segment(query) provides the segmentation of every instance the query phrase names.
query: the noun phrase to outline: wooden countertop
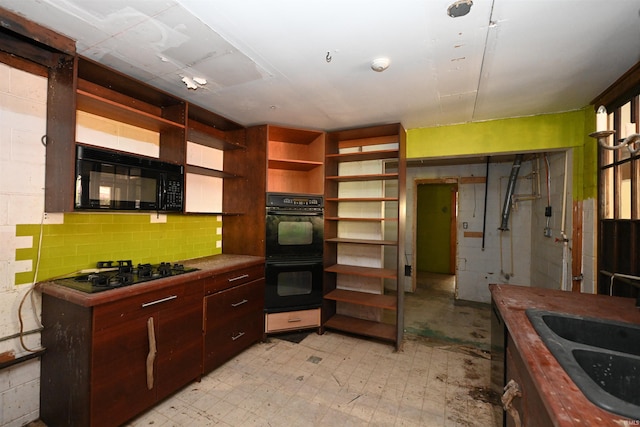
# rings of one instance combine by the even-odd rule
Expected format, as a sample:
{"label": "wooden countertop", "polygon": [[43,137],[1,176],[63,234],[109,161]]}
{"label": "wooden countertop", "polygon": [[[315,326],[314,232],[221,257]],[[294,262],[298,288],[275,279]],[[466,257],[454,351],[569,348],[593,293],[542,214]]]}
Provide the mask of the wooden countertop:
{"label": "wooden countertop", "polygon": [[525,310],[529,308],[535,308],[559,312],[640,324],[640,309],[635,307],[635,299],[561,291],[512,285],[494,284],[489,286],[494,301],[516,346],[543,401],[556,426],[590,426],[594,427],[611,426],[628,426],[638,422],[611,413],[601,409],[588,400],[573,382],[543,342],[526,315]]}
{"label": "wooden countertop", "polygon": [[179,261],[187,267],[197,268],[200,270],[174,276],[92,294],[87,293],[57,284],[51,281],[39,282],[38,286],[44,294],[50,295],[86,307],[90,307],[111,302],[123,298],[161,289],[188,281],[195,281],[208,278],[219,274],[238,269],[263,264],[265,260],[261,257],[241,255],[222,254],[201,258]]}

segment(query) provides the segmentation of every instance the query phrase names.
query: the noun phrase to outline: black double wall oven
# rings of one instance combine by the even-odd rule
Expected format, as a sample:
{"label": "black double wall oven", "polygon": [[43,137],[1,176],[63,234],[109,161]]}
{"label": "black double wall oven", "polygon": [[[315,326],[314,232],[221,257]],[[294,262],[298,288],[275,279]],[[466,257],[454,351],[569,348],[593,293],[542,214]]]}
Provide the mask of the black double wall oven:
{"label": "black double wall oven", "polygon": [[324,215],[323,197],[318,195],[307,195],[283,193],[267,193],[266,222],[266,267],[265,312],[270,313],[319,308],[322,302],[323,253],[323,225]]}

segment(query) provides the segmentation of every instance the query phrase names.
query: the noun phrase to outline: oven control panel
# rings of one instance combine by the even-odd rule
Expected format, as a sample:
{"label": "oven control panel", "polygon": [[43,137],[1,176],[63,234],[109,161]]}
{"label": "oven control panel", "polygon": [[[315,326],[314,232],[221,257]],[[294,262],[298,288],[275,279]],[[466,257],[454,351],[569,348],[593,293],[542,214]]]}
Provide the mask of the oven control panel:
{"label": "oven control panel", "polygon": [[267,207],[301,208],[323,208],[323,196],[319,195],[291,194],[292,193],[267,193]]}

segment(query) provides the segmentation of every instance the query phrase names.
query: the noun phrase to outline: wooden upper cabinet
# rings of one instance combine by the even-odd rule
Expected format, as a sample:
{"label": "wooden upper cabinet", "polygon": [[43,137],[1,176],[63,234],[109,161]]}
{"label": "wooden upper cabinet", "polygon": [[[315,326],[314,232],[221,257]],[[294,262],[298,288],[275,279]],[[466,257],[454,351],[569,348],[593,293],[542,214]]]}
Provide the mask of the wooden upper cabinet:
{"label": "wooden upper cabinet", "polygon": [[160,145],[159,156],[160,160],[177,164],[184,164],[186,157],[185,134],[187,117],[186,102],[127,76],[115,70],[103,66],[86,58],[79,58],[77,70],[77,110],[92,114],[122,123],[156,132],[160,134]]}
{"label": "wooden upper cabinet", "polygon": [[186,145],[185,178],[186,193],[185,198],[185,212],[197,213],[236,214],[242,212],[224,202],[230,199],[224,197],[225,192],[235,192],[235,186],[229,183],[244,177],[244,173],[232,162],[227,161],[228,153],[235,152],[239,154],[237,158],[243,159],[246,149],[246,143],[243,127],[216,114],[194,105],[188,104],[188,111]]}
{"label": "wooden upper cabinet", "polygon": [[324,132],[275,126],[269,125],[267,129],[268,147],[268,161],[267,192],[299,193],[304,194],[322,194],[324,182],[324,150],[325,136]]}
{"label": "wooden upper cabinet", "polygon": [[[159,160],[185,166],[185,212],[193,212],[222,214],[225,210],[223,206],[223,180],[242,177],[231,163],[223,160],[224,152],[231,150],[242,152],[246,149],[244,127],[204,108],[189,104],[185,101],[86,58],[73,56],[71,61],[52,70],[49,77],[49,97],[48,138],[52,144],[47,147],[47,178],[45,197],[45,209],[49,212],[70,212],[74,210],[75,156],[77,112],[83,112],[107,120],[157,133],[159,146],[158,153]],[[189,161],[194,158],[202,157],[204,161]],[[233,159],[243,159],[241,154]],[[191,145],[193,153],[187,153]]]}

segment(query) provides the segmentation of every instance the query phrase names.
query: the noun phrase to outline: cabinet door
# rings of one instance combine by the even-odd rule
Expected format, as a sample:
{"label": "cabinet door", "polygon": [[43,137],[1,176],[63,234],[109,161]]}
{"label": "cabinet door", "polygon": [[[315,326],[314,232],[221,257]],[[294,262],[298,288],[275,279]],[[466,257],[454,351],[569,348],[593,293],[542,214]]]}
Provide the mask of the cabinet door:
{"label": "cabinet door", "polygon": [[[554,425],[546,409],[543,401],[527,371],[525,363],[510,337],[507,337],[506,362],[506,382],[512,379],[518,383],[522,396],[513,400],[513,405],[519,413],[521,419],[522,425],[529,427],[544,427]],[[512,427],[516,426],[512,417],[508,414],[506,416],[506,427]]]}
{"label": "cabinet door", "polygon": [[107,328],[95,334],[93,349],[93,365],[91,383],[91,426],[113,426],[121,424],[152,405],[156,399],[156,391],[147,389],[147,379],[146,362],[149,351],[149,344],[147,324],[148,317],[154,317],[153,313],[149,315],[141,315],[126,322],[120,323],[111,328]]}
{"label": "cabinet door", "polygon": [[[200,376],[202,360],[202,282],[191,282],[134,296],[95,308],[94,315],[94,336],[92,360],[91,395],[91,414],[92,426],[112,426],[119,425],[152,406],[158,399],[163,398]],[[152,343],[155,342],[156,353],[148,373],[147,360]],[[147,384],[148,374],[153,378],[152,389]],[[151,321],[153,328],[148,325]]]}
{"label": "cabinet door", "polygon": [[191,381],[200,377],[202,373],[203,332],[202,311],[202,292],[182,298],[172,305],[160,311],[158,330],[156,331],[158,344],[157,345],[156,375],[158,399],[164,398]]}
{"label": "cabinet door", "polygon": [[204,372],[208,372],[216,368],[255,342],[261,339],[263,331],[264,278],[207,296],[205,300],[205,335]]}

